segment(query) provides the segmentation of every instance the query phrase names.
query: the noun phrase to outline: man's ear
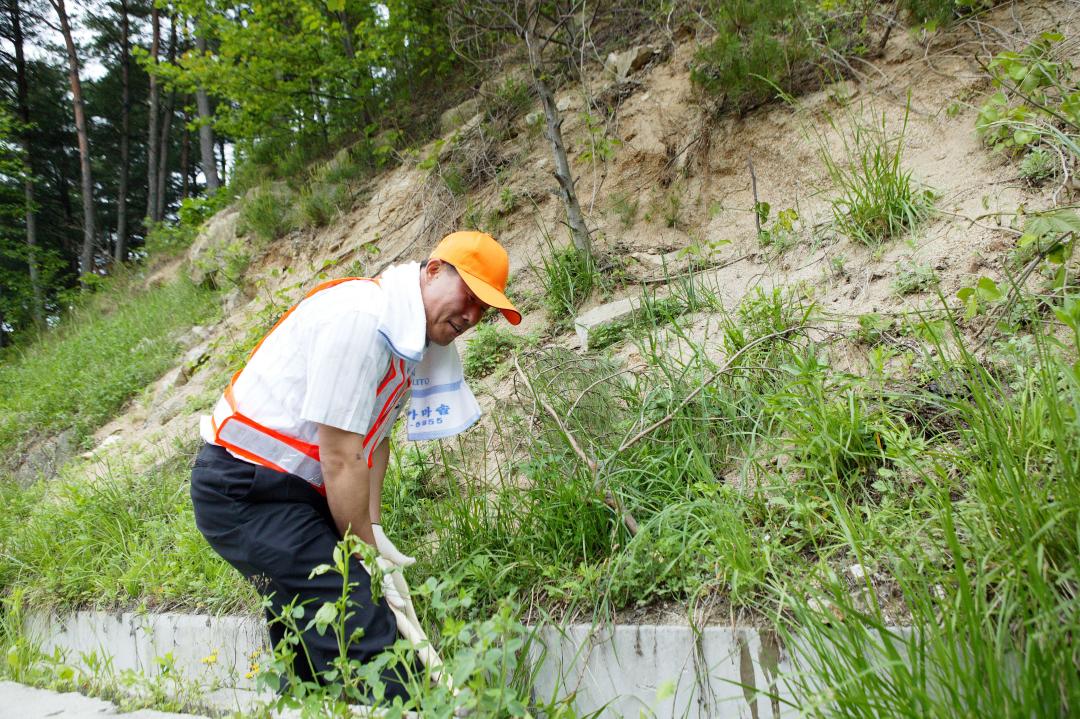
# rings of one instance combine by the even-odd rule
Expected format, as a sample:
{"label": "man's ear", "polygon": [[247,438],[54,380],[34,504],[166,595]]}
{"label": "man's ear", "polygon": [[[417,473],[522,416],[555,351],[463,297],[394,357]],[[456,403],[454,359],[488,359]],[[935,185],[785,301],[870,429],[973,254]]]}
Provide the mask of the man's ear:
{"label": "man's ear", "polygon": [[433,279],[442,271],[443,261],[439,259],[429,259],[423,269],[423,272],[427,279]]}

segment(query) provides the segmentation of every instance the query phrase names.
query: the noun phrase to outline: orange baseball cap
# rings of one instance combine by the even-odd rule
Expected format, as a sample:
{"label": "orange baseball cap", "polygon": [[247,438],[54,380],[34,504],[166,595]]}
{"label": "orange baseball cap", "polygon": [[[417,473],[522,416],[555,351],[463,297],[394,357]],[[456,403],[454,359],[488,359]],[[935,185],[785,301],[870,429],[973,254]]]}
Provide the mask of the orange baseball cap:
{"label": "orange baseball cap", "polygon": [[521,315],[505,295],[505,288],[509,273],[509,258],[505,249],[490,235],[477,231],[458,231],[445,236],[431,253],[430,259],[439,259],[452,265],[476,297],[488,305],[499,309],[507,320],[514,325],[521,323]]}

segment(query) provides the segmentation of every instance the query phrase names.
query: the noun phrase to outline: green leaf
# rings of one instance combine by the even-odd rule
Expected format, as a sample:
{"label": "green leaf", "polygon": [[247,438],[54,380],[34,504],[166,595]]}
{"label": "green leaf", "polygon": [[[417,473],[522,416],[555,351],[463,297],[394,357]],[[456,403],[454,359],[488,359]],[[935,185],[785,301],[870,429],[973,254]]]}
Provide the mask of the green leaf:
{"label": "green leaf", "polygon": [[330,12],[340,12],[344,10],[345,6],[345,0],[327,0],[326,4],[327,8]]}
{"label": "green leaf", "polygon": [[992,302],[1001,299],[1002,294],[995,282],[991,279],[987,277],[980,277],[976,285],[976,288],[980,299]]}
{"label": "green leaf", "polygon": [[317,612],[313,621],[320,636],[324,635],[327,627],[335,621],[338,615],[338,609],[334,603],[328,602],[323,604]]}

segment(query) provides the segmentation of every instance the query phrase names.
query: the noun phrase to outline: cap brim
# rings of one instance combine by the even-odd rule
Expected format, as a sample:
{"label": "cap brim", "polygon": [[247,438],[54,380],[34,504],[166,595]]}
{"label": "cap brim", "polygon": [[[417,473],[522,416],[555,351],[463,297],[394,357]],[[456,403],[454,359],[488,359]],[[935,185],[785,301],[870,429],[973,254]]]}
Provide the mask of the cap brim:
{"label": "cap brim", "polygon": [[504,294],[491,285],[459,268],[455,268],[462,279],[479,300],[492,307],[499,309],[505,318],[513,325],[518,325],[523,317]]}

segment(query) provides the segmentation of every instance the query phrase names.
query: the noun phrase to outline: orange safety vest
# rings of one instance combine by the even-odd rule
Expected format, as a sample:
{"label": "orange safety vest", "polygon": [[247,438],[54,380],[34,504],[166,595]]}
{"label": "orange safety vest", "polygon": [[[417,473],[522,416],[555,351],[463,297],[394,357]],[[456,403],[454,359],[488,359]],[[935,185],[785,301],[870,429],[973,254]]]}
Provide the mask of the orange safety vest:
{"label": "orange safety vest", "polygon": [[[243,369],[235,373],[217,404],[211,419],[214,441],[237,456],[256,464],[278,471],[301,476],[325,496],[318,445],[289,436],[265,426],[241,413],[237,408],[233,388]],[[377,388],[375,406],[381,408],[371,426],[364,436],[363,447],[368,450],[367,459],[368,468],[372,466],[374,452],[393,424],[390,419],[395,405],[411,386],[411,380],[405,360],[393,355],[386,373]],[[378,283],[377,279],[346,277],[322,283],[305,295],[306,299],[321,291],[347,281],[370,281]],[[249,356],[249,362],[266,339],[298,307],[298,302],[284,314],[254,348]]]}

